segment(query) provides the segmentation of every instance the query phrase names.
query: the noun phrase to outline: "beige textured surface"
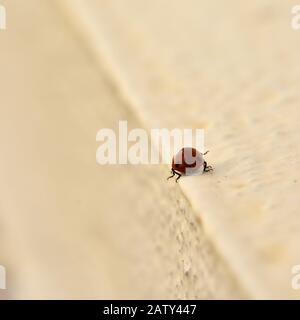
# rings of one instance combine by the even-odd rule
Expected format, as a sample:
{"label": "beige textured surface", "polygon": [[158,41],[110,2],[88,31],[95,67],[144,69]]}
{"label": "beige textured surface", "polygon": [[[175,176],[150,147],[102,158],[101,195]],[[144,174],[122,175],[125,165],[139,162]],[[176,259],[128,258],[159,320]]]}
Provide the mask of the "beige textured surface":
{"label": "beige textured surface", "polygon": [[300,117],[299,105],[300,97],[300,33],[290,29],[291,9],[294,1],[259,0],[248,2],[235,0],[225,1],[133,0],[129,1],[115,0],[100,1],[96,0],[65,0],[66,11],[74,20],[94,51],[96,57],[105,57],[111,73],[136,113],[148,127],[161,127],[206,128],[206,146],[212,151],[208,159],[215,167],[214,177],[188,178],[181,182],[181,187],[204,224],[204,229],[242,284],[257,298],[299,297],[299,291],[291,290],[291,266],[300,262],[300,224],[299,213],[300,173],[299,169],[300,159],[299,135]]}
{"label": "beige textured surface", "polygon": [[96,144],[95,135],[100,127],[115,127],[119,119],[129,119],[131,127],[141,127],[139,121],[119,95],[119,88],[113,84],[113,76],[103,71],[102,66],[86,46],[86,39],[77,35],[72,26],[66,22],[60,10],[53,1],[39,0],[27,0],[26,5],[17,0],[3,1],[9,13],[9,23],[7,31],[0,34],[0,90],[1,94],[0,137],[1,152],[0,167],[0,263],[6,267],[8,276],[7,282],[8,290],[0,293],[2,298],[210,298],[232,298],[248,296],[235,276],[208,238],[200,216],[195,214],[179,186],[165,181],[168,172],[165,166],[142,167],[99,167],[95,161]]}

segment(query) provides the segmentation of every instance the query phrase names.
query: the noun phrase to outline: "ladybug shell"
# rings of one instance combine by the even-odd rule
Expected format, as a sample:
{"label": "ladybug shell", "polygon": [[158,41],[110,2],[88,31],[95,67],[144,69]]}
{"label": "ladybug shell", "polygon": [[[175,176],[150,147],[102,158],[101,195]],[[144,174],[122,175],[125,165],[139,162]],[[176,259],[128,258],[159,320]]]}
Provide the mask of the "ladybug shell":
{"label": "ladybug shell", "polygon": [[186,147],[187,148],[183,148],[173,157],[172,162],[172,169],[184,175],[194,175],[199,174],[199,172],[203,170],[204,161],[203,156],[198,150],[194,148],[190,148]]}

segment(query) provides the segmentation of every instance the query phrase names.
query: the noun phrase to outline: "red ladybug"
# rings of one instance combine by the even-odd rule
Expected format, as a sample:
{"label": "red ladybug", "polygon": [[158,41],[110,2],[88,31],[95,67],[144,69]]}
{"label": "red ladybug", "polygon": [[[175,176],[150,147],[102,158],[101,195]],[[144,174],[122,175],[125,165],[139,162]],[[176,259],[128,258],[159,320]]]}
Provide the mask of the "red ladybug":
{"label": "red ladybug", "polygon": [[208,172],[213,170],[212,166],[208,166],[206,161],[204,160],[203,156],[207,154],[209,151],[205,152],[204,154],[200,153],[197,149],[193,148],[186,148],[181,149],[172,159],[172,167],[171,171],[172,175],[167,179],[173,178],[177,174],[176,183],[180,179],[182,175],[196,175],[203,172]]}

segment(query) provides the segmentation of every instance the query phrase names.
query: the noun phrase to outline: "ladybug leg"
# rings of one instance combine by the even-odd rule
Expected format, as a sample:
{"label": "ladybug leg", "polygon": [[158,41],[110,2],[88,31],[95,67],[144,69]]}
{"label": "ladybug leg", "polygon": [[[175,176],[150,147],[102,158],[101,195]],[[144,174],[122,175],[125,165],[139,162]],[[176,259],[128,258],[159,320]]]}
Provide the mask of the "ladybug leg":
{"label": "ladybug leg", "polygon": [[182,175],[178,173],[175,173],[179,176],[176,178],[176,183],[177,183],[179,179],[180,179]]}
{"label": "ladybug leg", "polygon": [[208,172],[213,171],[213,170],[212,166],[208,166],[206,161],[204,161],[204,165],[203,172]]}
{"label": "ladybug leg", "polygon": [[171,173],[172,171],[172,175],[167,178],[168,181],[169,179],[174,177],[175,176],[175,172],[172,168]]}

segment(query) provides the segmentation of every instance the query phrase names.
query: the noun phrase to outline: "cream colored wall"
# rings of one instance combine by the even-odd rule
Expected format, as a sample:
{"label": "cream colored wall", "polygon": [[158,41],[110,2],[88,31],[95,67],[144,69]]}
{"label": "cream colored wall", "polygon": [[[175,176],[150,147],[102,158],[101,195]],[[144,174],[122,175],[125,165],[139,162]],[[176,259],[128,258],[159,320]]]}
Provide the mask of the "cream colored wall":
{"label": "cream colored wall", "polygon": [[[7,10],[9,14],[9,27],[6,32],[0,34],[1,105],[0,132],[1,155],[0,160],[0,262],[7,270],[7,291],[0,291],[1,298],[51,298],[107,298],[184,298],[235,297],[247,295],[207,238],[200,218],[195,215],[188,201],[176,185],[165,180],[169,172],[166,166],[103,166],[97,165],[95,159],[97,144],[95,140],[96,132],[103,127],[116,127],[120,119],[127,119],[132,127],[143,127],[128,103],[121,95],[112,75],[104,71],[105,63],[95,59],[84,37],[80,35],[54,2],[37,0],[30,0],[20,7],[19,1],[7,1]],[[217,276],[212,277],[210,273],[213,268]]]}
{"label": "cream colored wall", "polygon": [[256,0],[247,3],[236,0],[226,1],[139,1],[77,1],[64,1],[69,4],[68,11],[76,16],[75,21],[85,22],[78,29],[85,34],[96,56],[105,57],[110,70],[131,106],[148,127],[158,127],[205,128],[206,147],[212,151],[207,158],[215,167],[214,177],[209,176],[196,179],[184,179],[179,186],[203,221],[205,232],[223,256],[240,281],[256,297],[298,297],[300,292],[291,289],[291,267],[299,262],[300,227],[299,222],[299,130],[300,40],[300,33],[291,28],[291,10],[295,1]]}
{"label": "cream colored wall", "polygon": [[[290,24],[292,2],[260,0],[247,3],[235,0],[218,1],[74,0],[27,0],[25,5],[16,0],[2,1],[8,16],[8,29],[0,34],[0,111],[0,264],[7,268],[7,291],[0,291],[2,298],[299,298],[299,291],[291,289],[291,266],[300,263],[299,191],[299,135],[300,33],[291,29]],[[213,175],[185,178],[177,185],[165,181],[168,171],[168,166],[98,166],[95,161],[96,144],[95,135],[100,127],[116,127],[118,120],[128,119],[132,127],[205,128],[206,147],[211,150],[207,160],[216,168]]]}

